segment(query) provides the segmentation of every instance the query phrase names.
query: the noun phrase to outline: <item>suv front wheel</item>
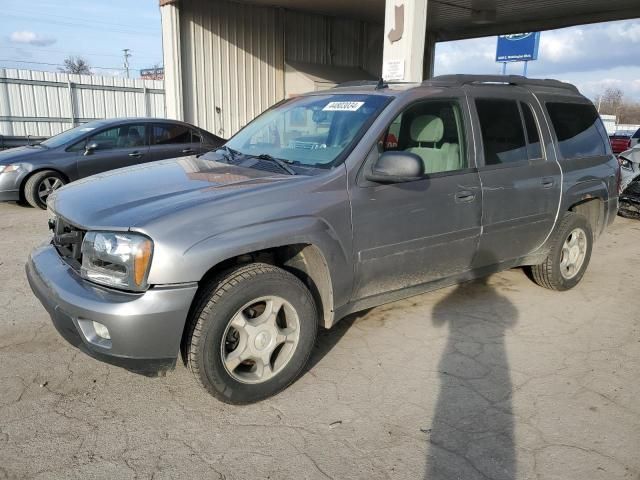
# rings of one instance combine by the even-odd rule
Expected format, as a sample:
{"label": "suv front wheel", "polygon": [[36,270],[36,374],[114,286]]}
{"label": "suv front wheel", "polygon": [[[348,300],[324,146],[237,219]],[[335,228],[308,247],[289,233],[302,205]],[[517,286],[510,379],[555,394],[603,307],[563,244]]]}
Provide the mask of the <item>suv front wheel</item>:
{"label": "suv front wheel", "polygon": [[284,389],[298,377],[307,362],[315,342],[318,322],[316,306],[309,290],[297,277],[282,269],[268,264],[254,263],[228,271],[204,285],[195,302],[190,321],[190,329],[187,334],[183,346],[188,366],[203,387],[222,401],[237,404],[255,402],[273,395]]}
{"label": "suv front wheel", "polygon": [[572,212],[567,212],[552,237],[550,251],[544,263],[531,267],[532,278],[539,285],[554,290],[563,291],[574,287],[582,278],[588,266],[591,254],[593,241],[593,232],[587,219],[582,215]]}

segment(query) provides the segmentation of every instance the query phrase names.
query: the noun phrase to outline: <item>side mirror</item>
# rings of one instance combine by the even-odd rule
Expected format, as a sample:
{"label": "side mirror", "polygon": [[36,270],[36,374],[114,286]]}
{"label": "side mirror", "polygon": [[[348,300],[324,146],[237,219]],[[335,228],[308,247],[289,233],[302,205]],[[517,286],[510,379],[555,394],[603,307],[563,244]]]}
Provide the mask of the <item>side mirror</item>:
{"label": "side mirror", "polygon": [[85,151],[84,155],[91,155],[94,151],[98,149],[98,144],[95,142],[93,142],[85,146]]}
{"label": "side mirror", "polygon": [[367,180],[379,183],[398,183],[415,181],[423,178],[424,174],[424,164],[421,158],[416,154],[404,151],[390,151],[382,153],[372,167],[371,171],[364,176]]}

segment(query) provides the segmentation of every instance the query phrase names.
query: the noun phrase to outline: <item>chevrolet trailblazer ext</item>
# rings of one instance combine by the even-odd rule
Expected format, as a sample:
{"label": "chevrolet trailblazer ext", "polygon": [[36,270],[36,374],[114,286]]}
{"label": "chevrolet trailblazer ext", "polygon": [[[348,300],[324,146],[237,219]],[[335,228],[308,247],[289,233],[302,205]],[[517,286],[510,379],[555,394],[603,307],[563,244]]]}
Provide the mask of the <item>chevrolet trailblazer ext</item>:
{"label": "chevrolet trailblazer ext", "polygon": [[349,313],[516,266],[528,266],[536,283],[556,291],[573,288],[587,269],[594,239],[614,220],[618,205],[619,168],[595,107],[571,85],[551,80],[530,80],[522,77],[447,76],[412,85],[352,84],[283,101],[255,119],[218,151],[117,170],[84,179],[63,188],[50,197],[52,242],[33,251],[26,267],[31,287],[50,314],[61,336],[95,358],[153,376],[174,367],[179,353],[202,386],[224,402],[252,403],[283,390],[301,373],[312,350],[318,327],[328,328]]}

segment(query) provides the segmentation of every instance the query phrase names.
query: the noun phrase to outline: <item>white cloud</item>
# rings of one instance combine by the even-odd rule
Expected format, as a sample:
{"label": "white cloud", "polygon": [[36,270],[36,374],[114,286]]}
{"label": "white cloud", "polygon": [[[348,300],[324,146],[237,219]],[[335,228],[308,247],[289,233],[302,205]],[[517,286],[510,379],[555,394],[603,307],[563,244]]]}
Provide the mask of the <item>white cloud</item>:
{"label": "white cloud", "polygon": [[57,41],[55,38],[41,35],[31,31],[17,31],[11,33],[9,38],[11,42],[21,44],[27,44],[35,46],[48,46],[53,44]]}
{"label": "white cloud", "polygon": [[[609,84],[619,86],[628,97],[640,100],[640,75],[637,58],[640,47],[640,21],[630,20],[572,27],[558,30],[542,32],[538,61],[529,62],[528,75],[532,77],[555,78],[567,79],[584,90],[585,94],[598,93]],[[496,36],[476,39],[439,43],[437,48],[435,74],[458,73],[499,73],[502,65],[495,63]],[[508,73],[522,73],[522,64],[512,64],[508,66]]]}

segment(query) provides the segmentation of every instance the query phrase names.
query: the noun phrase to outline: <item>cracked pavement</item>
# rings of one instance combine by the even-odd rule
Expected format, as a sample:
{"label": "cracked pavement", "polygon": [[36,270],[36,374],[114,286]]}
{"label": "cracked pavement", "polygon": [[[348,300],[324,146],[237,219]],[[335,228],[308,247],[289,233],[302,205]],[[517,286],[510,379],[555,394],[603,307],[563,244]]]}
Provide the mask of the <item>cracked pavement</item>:
{"label": "cracked pavement", "polygon": [[46,213],[12,204],[0,205],[0,479],[187,478],[230,479],[534,479],[583,480],[640,479],[640,228],[640,222],[619,218],[595,246],[589,270],[580,285],[567,293],[550,292],[533,284],[519,268],[489,278],[392,303],[351,317],[321,334],[308,371],[297,382],[276,397],[254,405],[237,407],[223,404],[201,391],[182,364],[164,378],[148,379],[96,361],[73,349],[56,333],[46,313],[29,289],[23,267],[29,250],[47,238]]}

